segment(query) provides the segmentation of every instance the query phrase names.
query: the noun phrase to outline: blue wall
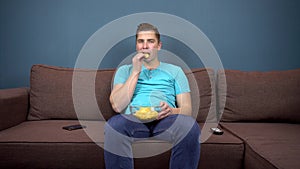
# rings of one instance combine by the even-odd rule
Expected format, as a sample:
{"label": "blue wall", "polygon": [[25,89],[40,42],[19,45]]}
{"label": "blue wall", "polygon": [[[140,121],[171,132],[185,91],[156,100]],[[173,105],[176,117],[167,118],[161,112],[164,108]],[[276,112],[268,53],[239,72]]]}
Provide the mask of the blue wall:
{"label": "blue wall", "polygon": [[[253,0],[249,1],[241,0],[156,0],[149,1],[141,0],[111,0],[107,1],[91,0],[0,0],[0,88],[7,88],[29,86],[30,67],[34,64],[45,64],[68,67],[74,67],[76,59],[83,45],[93,33],[106,24],[118,18],[131,14],[141,12],[160,12],[172,14],[185,19],[195,25],[206,34],[216,48],[225,69],[252,70],[264,71],[273,70],[283,70],[300,68],[300,57],[299,52],[300,40],[300,0]],[[107,54],[114,56],[120,51],[131,52],[135,49],[133,36],[114,46],[114,50]],[[167,37],[164,39],[169,42],[164,45],[165,49],[172,50],[172,46],[181,45],[177,42]],[[175,53],[184,58],[185,53],[193,55],[189,49],[184,47],[180,51],[173,47]],[[107,58],[104,61],[102,67],[115,67],[116,65]],[[190,67],[196,67],[199,65],[195,64]]]}

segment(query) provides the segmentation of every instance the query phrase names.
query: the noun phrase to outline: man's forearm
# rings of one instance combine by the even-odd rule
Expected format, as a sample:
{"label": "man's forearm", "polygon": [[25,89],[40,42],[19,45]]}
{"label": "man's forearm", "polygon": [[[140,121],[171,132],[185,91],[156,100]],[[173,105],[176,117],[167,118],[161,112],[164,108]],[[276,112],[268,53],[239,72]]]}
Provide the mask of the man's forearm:
{"label": "man's forearm", "polygon": [[177,104],[178,104],[178,108],[173,108],[172,111],[173,114],[182,114],[191,116],[192,114],[192,108],[191,97],[189,92],[185,93],[183,93],[176,96]]}
{"label": "man's forearm", "polygon": [[136,86],[139,74],[140,73],[132,73],[127,80],[124,85],[117,89],[113,89],[113,90],[110,97],[110,101],[114,110],[117,112],[120,112],[127,107],[131,100]]}
{"label": "man's forearm", "polygon": [[181,114],[191,116],[192,114],[192,109],[188,107],[182,107],[178,108],[172,108],[172,114]]}

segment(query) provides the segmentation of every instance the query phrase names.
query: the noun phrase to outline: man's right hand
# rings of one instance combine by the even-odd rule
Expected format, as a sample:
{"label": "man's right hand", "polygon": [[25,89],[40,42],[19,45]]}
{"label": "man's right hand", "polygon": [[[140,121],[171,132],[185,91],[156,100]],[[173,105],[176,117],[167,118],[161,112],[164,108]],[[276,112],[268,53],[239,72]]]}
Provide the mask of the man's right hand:
{"label": "man's right hand", "polygon": [[143,61],[143,60],[145,57],[145,56],[142,52],[138,52],[132,59],[133,73],[137,73],[137,74],[141,72]]}

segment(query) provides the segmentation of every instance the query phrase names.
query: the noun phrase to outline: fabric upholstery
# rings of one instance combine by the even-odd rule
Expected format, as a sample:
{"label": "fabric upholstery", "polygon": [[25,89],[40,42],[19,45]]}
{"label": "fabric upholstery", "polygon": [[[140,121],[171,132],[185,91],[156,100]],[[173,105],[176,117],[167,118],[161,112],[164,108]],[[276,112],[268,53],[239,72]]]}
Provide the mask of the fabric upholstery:
{"label": "fabric upholstery", "polygon": [[103,149],[102,149],[94,143],[62,143],[58,142],[52,143],[40,143],[28,142],[16,143],[10,142],[12,143],[1,143],[0,146],[1,151],[0,156],[0,167],[4,169],[98,169],[104,169]]}
{"label": "fabric upholstery", "polygon": [[27,88],[16,88],[12,89],[4,89],[0,90],[0,131],[7,128],[14,126],[26,120],[27,112],[28,114],[29,102],[29,93]]}
{"label": "fabric upholstery", "polygon": [[245,152],[245,169],[273,169],[277,168],[284,169],[295,169],[299,168],[300,164],[299,158],[300,154],[300,134],[299,136],[300,124],[274,123],[222,123],[222,126],[237,136],[244,140],[246,145]]}
{"label": "fabric upholstery", "polygon": [[[31,88],[30,95],[30,109],[28,117],[28,120],[62,119],[68,119],[97,120],[99,119],[106,120],[115,114],[111,107],[109,100],[109,96],[111,91],[111,83],[115,70],[111,69],[107,70],[89,70],[66,68],[44,65],[34,65],[31,70],[31,79],[30,83]],[[215,94],[214,71],[211,69],[193,69],[193,70],[186,72],[192,93],[193,110],[194,117],[200,122],[204,122],[206,119],[211,120],[215,120],[216,109],[215,108]],[[96,104],[94,101],[96,98]],[[90,85],[94,83],[95,85]]]}
{"label": "fabric upholstery", "polygon": [[198,122],[202,123],[206,121],[206,120],[210,122],[215,121],[216,121],[216,105],[215,86],[215,82],[214,71],[215,70],[211,69],[197,68],[199,69],[193,69],[190,71],[185,71],[187,77],[189,81],[189,83],[191,90],[191,94],[193,110],[193,115],[197,120]]}
{"label": "fabric upholstery", "polygon": [[[300,123],[300,120],[300,79],[300,68],[295,70],[260,72],[247,72],[235,70],[218,71],[218,94],[219,112],[223,112],[221,121],[233,122],[244,121],[284,122]],[[226,85],[224,82],[224,77],[226,81]]]}
{"label": "fabric upholstery", "polygon": [[[199,164],[198,169],[206,169],[206,168],[210,169],[214,168],[219,169],[241,169],[243,168],[244,158],[244,145],[243,141],[234,135],[229,131],[225,129],[222,129],[224,133],[221,135],[216,135],[212,134],[209,138],[209,139],[202,143],[201,146],[201,151],[200,160]],[[206,132],[205,133],[202,128],[201,137],[205,137]],[[201,126],[205,125],[202,123],[203,124],[198,124]]]}
{"label": "fabric upholstery", "polygon": [[[109,97],[111,89],[111,81],[115,70],[89,70],[66,68],[42,65],[33,65],[31,72],[31,82],[30,95],[27,89],[10,89],[0,90],[0,168],[41,169],[51,169],[55,168],[66,169],[70,168],[75,169],[104,169],[103,147],[105,121],[115,114],[109,102]],[[189,81],[192,92],[193,114],[201,127],[201,155],[198,169],[206,168],[215,169],[295,169],[300,166],[298,158],[300,154],[299,119],[299,70],[263,72],[246,72],[231,70],[219,71],[217,81],[217,93],[215,93],[215,82],[213,69],[193,69],[185,72]],[[167,142],[158,140],[145,140],[133,143],[133,152],[135,156],[135,168],[154,169],[168,168],[170,155],[171,144]],[[204,122],[216,120],[216,108],[219,104],[218,111],[223,113],[221,126],[224,131],[224,135],[211,135],[207,138],[209,131],[202,131],[210,124]],[[63,130],[61,127],[80,123],[88,127],[84,129],[71,131]],[[146,158],[145,153],[152,153],[157,155]],[[30,110],[27,117],[28,108],[28,97],[30,96]],[[94,79],[95,87],[90,83]],[[156,154],[162,150],[164,150],[162,154]]]}
{"label": "fabric upholstery", "polygon": [[[0,157],[0,168],[46,168],[97,168],[102,169],[104,164],[103,157],[103,153],[104,133],[103,129],[105,121],[87,121],[67,120],[41,120],[39,121],[26,121],[14,127],[4,130],[0,132],[0,146],[1,150]],[[199,168],[210,168],[227,169],[228,165],[232,169],[241,169],[243,162],[243,154],[244,146],[242,141],[225,130],[222,136],[217,135],[213,135],[201,145],[201,156],[199,164]],[[135,156],[135,165],[137,168],[152,169],[168,168],[169,162],[171,144],[167,142],[158,140],[146,140],[133,143],[133,152]],[[87,128],[78,130],[70,131],[61,128],[64,126],[80,123],[87,126]],[[152,156],[145,156],[150,153],[157,154]],[[33,159],[40,156],[39,162]],[[49,165],[49,161],[55,161],[55,163]],[[145,166],[145,163],[150,164],[154,163],[156,164]],[[226,156],[229,152],[232,156]],[[216,159],[219,163],[215,163]],[[198,125],[203,126],[203,124]],[[222,164],[227,163],[227,165]]]}
{"label": "fabric upholstery", "polygon": [[30,87],[30,109],[28,117],[28,120],[58,119],[92,119],[90,120],[104,119],[109,117],[114,113],[108,100],[111,89],[111,78],[114,74],[114,70],[88,70],[65,68],[43,65],[33,65],[31,70]]}

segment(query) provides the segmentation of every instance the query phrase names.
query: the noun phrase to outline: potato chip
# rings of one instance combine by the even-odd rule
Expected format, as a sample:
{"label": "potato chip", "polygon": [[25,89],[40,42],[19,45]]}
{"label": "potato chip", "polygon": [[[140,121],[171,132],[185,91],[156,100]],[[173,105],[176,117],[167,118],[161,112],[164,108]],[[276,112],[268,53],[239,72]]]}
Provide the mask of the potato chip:
{"label": "potato chip", "polygon": [[133,114],[135,117],[142,121],[151,121],[156,119],[158,115],[158,112],[150,109],[152,108],[150,107],[140,107],[140,109]]}
{"label": "potato chip", "polygon": [[144,53],[144,55],[146,59],[150,57],[150,54],[148,53]]}

